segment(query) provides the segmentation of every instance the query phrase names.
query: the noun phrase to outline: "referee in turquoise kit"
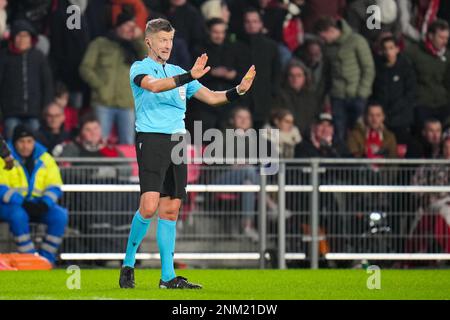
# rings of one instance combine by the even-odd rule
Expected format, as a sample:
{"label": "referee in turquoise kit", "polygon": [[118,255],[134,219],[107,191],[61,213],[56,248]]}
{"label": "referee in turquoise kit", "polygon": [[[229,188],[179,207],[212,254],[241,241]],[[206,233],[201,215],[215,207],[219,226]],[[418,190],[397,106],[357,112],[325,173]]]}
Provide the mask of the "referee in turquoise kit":
{"label": "referee in turquoise kit", "polygon": [[209,105],[221,105],[237,99],[250,89],[256,74],[255,67],[251,67],[238,86],[227,91],[214,92],[201,85],[197,80],[206,74],[210,69],[207,65],[208,58],[206,54],[199,56],[189,73],[177,66],[166,63],[171,53],[175,30],[167,20],[155,19],[146,23],[145,40],[149,50],[146,58],[133,64],[130,70],[130,82],[135,101],[136,117],[136,149],[141,193],[139,209],[133,218],[122,268],[120,274],[119,284],[121,288],[134,288],[134,269],[136,252],[146,233],[154,216],[158,212],[157,240],[161,258],[161,276],[159,288],[170,289],[201,289],[201,285],[191,283],[185,278],[175,274],[173,258],[175,249],[176,223],[182,201],[186,196],[187,174],[187,163],[175,164],[171,158],[172,148],[179,142],[171,140],[171,135],[185,133],[185,122],[186,100],[193,97]]}

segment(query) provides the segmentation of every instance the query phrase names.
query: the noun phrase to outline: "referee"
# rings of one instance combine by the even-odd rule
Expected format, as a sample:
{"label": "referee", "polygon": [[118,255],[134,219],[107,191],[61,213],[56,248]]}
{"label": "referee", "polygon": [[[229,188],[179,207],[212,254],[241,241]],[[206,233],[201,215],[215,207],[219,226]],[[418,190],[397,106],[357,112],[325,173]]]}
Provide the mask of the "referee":
{"label": "referee", "polygon": [[201,289],[201,285],[190,283],[186,278],[175,275],[173,259],[176,235],[176,223],[182,201],[186,196],[187,174],[187,163],[175,164],[171,158],[171,151],[178,141],[171,141],[171,134],[185,134],[185,123],[186,99],[193,97],[209,105],[221,105],[237,99],[249,90],[256,74],[255,67],[251,67],[238,86],[227,91],[215,92],[201,85],[197,80],[206,74],[210,69],[207,65],[208,56],[204,54],[198,57],[192,69],[188,72],[177,66],[166,63],[171,53],[175,30],[167,20],[155,19],[148,22],[145,31],[145,41],[148,48],[148,57],[133,64],[130,70],[130,82],[135,101],[136,117],[136,147],[141,195],[139,208],[132,221],[124,260],[120,275],[119,284],[121,288],[134,288],[134,269],[136,252],[157,212],[158,214],[157,240],[161,258],[161,276],[159,288],[170,289]]}

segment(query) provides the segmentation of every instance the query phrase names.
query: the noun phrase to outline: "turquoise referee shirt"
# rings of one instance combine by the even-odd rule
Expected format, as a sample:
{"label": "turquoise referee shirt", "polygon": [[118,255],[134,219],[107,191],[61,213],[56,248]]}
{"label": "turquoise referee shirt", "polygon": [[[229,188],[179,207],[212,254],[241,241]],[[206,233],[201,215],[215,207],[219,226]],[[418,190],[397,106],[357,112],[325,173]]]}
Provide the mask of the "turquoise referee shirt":
{"label": "turquoise referee shirt", "polygon": [[178,66],[169,64],[163,65],[148,57],[140,61],[136,61],[131,67],[130,72],[130,83],[135,102],[136,128],[137,132],[172,134],[181,133],[185,133],[185,125],[184,121],[186,108],[186,100],[191,98],[202,86],[197,80],[168,91],[159,93],[153,93],[138,86],[134,82],[135,77],[142,74],[161,79],[175,76],[187,72]]}

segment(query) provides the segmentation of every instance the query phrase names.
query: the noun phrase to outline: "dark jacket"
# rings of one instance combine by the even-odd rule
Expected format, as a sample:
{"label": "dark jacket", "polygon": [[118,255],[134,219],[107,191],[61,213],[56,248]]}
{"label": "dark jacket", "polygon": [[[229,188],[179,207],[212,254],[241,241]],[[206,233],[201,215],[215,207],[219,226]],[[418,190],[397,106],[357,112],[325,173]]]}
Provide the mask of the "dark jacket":
{"label": "dark jacket", "polygon": [[45,57],[41,52],[34,48],[22,54],[16,54],[8,49],[3,49],[0,53],[0,106],[4,117],[39,117],[43,108],[53,99],[53,91],[51,70]]}
{"label": "dark jacket", "polygon": [[188,46],[189,50],[193,50],[197,44],[201,44],[206,37],[206,28],[203,17],[198,9],[188,2],[184,6],[178,7],[173,11],[166,8],[166,15],[168,19],[176,30],[176,37],[180,36],[185,40]]}
{"label": "dark jacket", "polygon": [[333,141],[332,145],[330,146],[323,144],[317,149],[311,141],[310,136],[308,138],[304,140],[299,144],[297,146],[295,150],[295,158],[350,158],[352,157],[346,146],[342,143],[338,141]]}
{"label": "dark jacket", "polygon": [[60,133],[58,134],[53,134],[47,127],[43,126],[42,126],[36,134],[36,138],[40,143],[46,147],[49,153],[52,153],[54,148],[58,145],[64,143],[64,142],[69,140],[71,137],[70,133],[64,130],[64,125],[61,129]]}
{"label": "dark jacket", "polygon": [[[194,52],[194,57],[197,57],[204,53],[208,54],[208,65],[212,68],[220,67],[224,67],[230,70],[235,70],[238,59],[238,53],[234,45],[226,41],[223,45],[217,45],[207,41],[205,45],[198,47]],[[229,89],[233,86],[237,85],[239,79],[228,80],[223,78],[218,78],[211,75],[211,71],[201,78],[201,82],[207,87],[212,90],[220,91]]]}
{"label": "dark jacket", "polygon": [[319,104],[319,98],[315,95],[314,91],[307,89],[301,90],[299,93],[287,86],[286,85],[281,91],[276,103],[276,107],[284,108],[288,109],[293,113],[295,124],[299,129],[303,133],[308,131],[310,127],[317,115],[321,112],[321,108]]}
{"label": "dark jacket", "polygon": [[437,108],[450,105],[450,52],[447,52],[443,58],[434,56],[425,49],[425,45],[423,43],[419,44],[413,44],[408,47],[406,51],[408,56],[411,61],[417,76],[417,81],[418,85],[417,90],[418,97],[417,102],[419,106],[431,108]]}
{"label": "dark jacket", "polygon": [[66,10],[70,3],[68,0],[59,1],[56,10],[52,13],[51,20],[51,27],[50,40],[51,44],[50,59],[56,79],[60,80],[66,84],[70,91],[80,91],[85,85],[80,76],[78,70],[80,64],[87,49],[90,39],[89,28],[85,14],[81,14],[80,19],[81,29],[69,29],[66,27],[67,15]]}
{"label": "dark jacket", "polygon": [[394,66],[390,67],[386,65],[385,61],[380,59],[376,60],[376,76],[373,87],[373,93],[372,98],[378,102],[383,106],[386,116],[386,125],[390,128],[394,128],[409,127],[413,122],[414,109],[416,101],[416,77],[413,69],[407,58],[399,54],[397,62]]}
{"label": "dark jacket", "polygon": [[257,72],[257,76],[254,81],[253,86],[250,91],[246,94],[242,100],[243,103],[247,103],[251,110],[255,123],[263,123],[267,121],[269,116],[270,110],[273,105],[275,97],[277,96],[281,77],[280,72],[281,67],[277,44],[272,40],[262,34],[248,37],[245,41],[240,41],[235,45],[239,53],[237,65],[238,79],[242,78],[248,70],[251,65],[255,65]]}

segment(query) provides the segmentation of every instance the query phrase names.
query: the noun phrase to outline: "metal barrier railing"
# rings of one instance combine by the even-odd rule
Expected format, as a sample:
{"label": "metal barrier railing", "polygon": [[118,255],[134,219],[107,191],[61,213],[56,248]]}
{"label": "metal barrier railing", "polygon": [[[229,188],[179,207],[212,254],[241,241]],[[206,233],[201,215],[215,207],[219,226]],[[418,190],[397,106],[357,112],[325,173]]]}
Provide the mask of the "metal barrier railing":
{"label": "metal barrier railing", "polygon": [[[189,166],[188,198],[181,211],[178,225],[176,258],[204,260],[258,260],[262,269],[271,263],[282,269],[289,265],[308,265],[312,268],[318,268],[321,262],[345,260],[450,260],[450,160],[322,159],[304,159],[299,160],[280,160],[278,174],[271,176],[261,175],[259,167],[254,165],[226,166],[214,166],[195,164]],[[138,205],[139,189],[133,168],[133,159],[71,159],[58,159],[65,184],[62,204],[70,210],[70,221],[60,256],[67,260],[90,259],[121,259],[125,248],[131,218]],[[158,259],[155,235],[151,231],[149,240],[143,244],[139,259]]]}

